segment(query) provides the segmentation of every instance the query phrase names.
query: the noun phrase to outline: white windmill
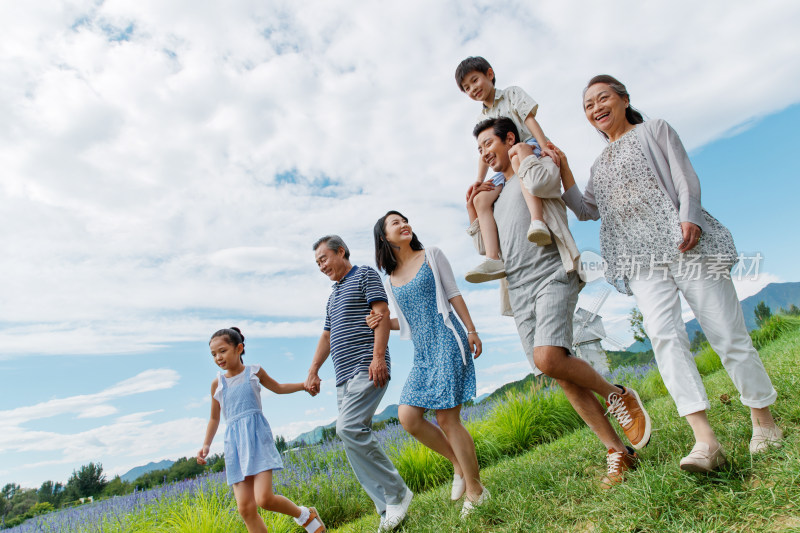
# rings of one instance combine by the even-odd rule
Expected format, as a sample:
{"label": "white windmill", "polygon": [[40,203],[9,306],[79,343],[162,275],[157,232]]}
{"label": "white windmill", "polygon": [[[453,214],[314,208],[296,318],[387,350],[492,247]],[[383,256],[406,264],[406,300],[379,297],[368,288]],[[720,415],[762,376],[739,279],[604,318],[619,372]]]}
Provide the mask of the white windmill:
{"label": "white windmill", "polygon": [[620,349],[625,349],[623,344],[606,333],[602,323],[602,317],[597,313],[611,292],[611,288],[607,288],[599,293],[589,310],[577,307],[573,320],[573,350],[577,356],[591,364],[599,373],[604,375],[609,373],[609,365],[607,355],[601,344],[602,339]]}

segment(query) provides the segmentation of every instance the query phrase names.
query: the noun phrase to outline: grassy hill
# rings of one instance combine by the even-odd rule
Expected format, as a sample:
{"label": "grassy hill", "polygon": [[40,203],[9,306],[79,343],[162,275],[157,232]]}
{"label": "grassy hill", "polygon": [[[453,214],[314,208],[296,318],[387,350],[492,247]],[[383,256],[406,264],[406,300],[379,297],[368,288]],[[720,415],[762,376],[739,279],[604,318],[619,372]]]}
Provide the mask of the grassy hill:
{"label": "grassy hill", "polygon": [[[678,461],[691,449],[692,437],[689,426],[678,416],[671,398],[665,395],[646,404],[655,425],[651,445],[641,452],[641,465],[624,484],[609,491],[600,490],[597,483],[604,470],[604,449],[588,428],[569,433],[556,441],[534,447],[527,453],[501,461],[482,471],[482,482],[492,491],[493,499],[462,523],[458,517],[460,504],[450,504],[448,484],[416,496],[410,508],[409,517],[398,531],[439,533],[443,531],[502,533],[541,531],[627,531],[631,532],[696,531],[750,532],[755,531],[800,531],[800,484],[797,477],[800,470],[800,372],[796,363],[796,354],[800,352],[800,332],[796,330],[782,336],[762,349],[762,358],[780,396],[774,407],[776,418],[785,431],[786,439],[783,448],[752,457],[747,448],[751,431],[748,410],[738,400],[738,394],[724,371],[718,370],[704,379],[712,403],[709,418],[727,452],[730,466],[710,475],[689,474],[678,469]],[[377,522],[377,517],[369,516],[336,529],[340,533],[374,532]]]}

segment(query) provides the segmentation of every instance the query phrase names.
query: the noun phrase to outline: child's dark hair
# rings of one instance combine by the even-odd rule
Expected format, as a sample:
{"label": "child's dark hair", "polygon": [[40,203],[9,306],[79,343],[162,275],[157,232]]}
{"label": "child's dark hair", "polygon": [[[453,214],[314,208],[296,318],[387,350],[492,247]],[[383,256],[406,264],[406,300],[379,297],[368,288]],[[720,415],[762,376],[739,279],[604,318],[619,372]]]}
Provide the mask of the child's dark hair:
{"label": "child's dark hair", "polygon": [[211,337],[209,343],[215,338],[220,337],[224,337],[227,339],[228,343],[235,347],[242,343],[243,347],[240,359],[242,359],[245,352],[244,347],[245,338],[241,331],[238,327],[231,327],[218,330]]}
{"label": "child's dark hair", "polygon": [[[409,220],[398,211],[390,210],[383,217],[379,218],[374,227],[375,260],[377,268],[383,271],[387,274],[391,275],[397,266],[397,262],[395,258],[392,245],[386,240],[385,227],[385,219],[391,215],[398,215],[406,224]],[[411,250],[422,250],[423,246],[412,230],[412,238],[410,244]]]}
{"label": "child's dark hair", "polygon": [[504,117],[499,117],[497,118],[491,118],[480,122],[474,127],[473,134],[476,138],[484,131],[491,128],[500,139],[505,142],[508,133],[513,133],[515,137],[515,143],[519,141],[520,137],[516,126],[510,118]]}
{"label": "child's dark hair", "polygon": [[[465,58],[456,68],[455,77],[460,91],[465,92],[462,85],[464,78],[470,73],[476,71],[486,74],[492,68],[488,61],[482,57],[478,56]],[[493,86],[495,86],[496,76],[491,79]]]}

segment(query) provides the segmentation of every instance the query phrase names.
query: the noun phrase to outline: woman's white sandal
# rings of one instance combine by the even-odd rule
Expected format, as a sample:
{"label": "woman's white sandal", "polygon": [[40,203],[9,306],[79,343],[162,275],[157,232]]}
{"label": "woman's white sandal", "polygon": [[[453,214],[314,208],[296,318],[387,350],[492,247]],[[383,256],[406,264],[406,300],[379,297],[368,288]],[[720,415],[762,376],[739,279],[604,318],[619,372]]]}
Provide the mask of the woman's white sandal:
{"label": "woman's white sandal", "polygon": [[465,493],[466,487],[465,481],[463,477],[457,474],[454,474],[453,483],[452,485],[450,498],[452,501],[456,501],[460,499]]}
{"label": "woman's white sandal", "polygon": [[465,499],[460,515],[460,518],[463,520],[473,511],[475,507],[479,506],[491,497],[490,493],[486,487],[482,486],[483,491],[482,492],[478,499],[473,502],[468,499],[469,498]]}

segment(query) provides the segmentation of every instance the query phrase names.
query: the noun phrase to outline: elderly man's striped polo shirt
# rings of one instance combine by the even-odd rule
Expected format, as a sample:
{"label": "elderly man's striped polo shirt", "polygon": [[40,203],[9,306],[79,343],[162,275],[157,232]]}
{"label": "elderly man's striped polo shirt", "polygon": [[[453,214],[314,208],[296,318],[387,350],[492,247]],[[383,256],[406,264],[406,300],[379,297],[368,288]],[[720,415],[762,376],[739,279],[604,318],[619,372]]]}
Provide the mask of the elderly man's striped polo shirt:
{"label": "elderly man's striped polo shirt", "polygon": [[[353,266],[343,279],[333,285],[333,289],[327,304],[327,312],[324,329],[330,332],[331,357],[333,361],[337,386],[348,381],[359,372],[368,370],[373,357],[374,333],[366,323],[365,317],[370,313],[372,303],[376,301],[388,301],[379,274],[369,266]],[[388,370],[391,371],[388,347],[385,356]]]}

